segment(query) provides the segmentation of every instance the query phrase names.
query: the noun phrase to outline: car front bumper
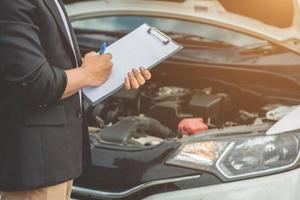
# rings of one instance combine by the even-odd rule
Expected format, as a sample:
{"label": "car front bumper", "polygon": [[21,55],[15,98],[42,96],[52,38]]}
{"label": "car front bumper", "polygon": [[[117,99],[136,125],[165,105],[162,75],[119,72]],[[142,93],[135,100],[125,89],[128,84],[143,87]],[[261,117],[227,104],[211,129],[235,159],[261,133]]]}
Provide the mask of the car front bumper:
{"label": "car front bumper", "polygon": [[252,179],[223,184],[204,187],[164,193],[159,194],[150,196],[143,200],[183,200],[215,200],[219,199],[226,200],[289,200],[300,200],[300,169],[296,169],[294,170],[283,173]]}

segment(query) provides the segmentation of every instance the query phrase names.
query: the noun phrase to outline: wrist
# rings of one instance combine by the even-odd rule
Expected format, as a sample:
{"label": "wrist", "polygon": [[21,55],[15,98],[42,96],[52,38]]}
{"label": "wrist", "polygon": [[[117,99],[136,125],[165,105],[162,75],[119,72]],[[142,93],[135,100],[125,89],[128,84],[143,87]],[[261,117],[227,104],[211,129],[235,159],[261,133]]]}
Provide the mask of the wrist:
{"label": "wrist", "polygon": [[83,77],[82,78],[82,87],[87,87],[92,85],[92,79],[89,73],[86,69],[86,67],[82,67],[84,66],[77,68],[79,73],[79,76]]}

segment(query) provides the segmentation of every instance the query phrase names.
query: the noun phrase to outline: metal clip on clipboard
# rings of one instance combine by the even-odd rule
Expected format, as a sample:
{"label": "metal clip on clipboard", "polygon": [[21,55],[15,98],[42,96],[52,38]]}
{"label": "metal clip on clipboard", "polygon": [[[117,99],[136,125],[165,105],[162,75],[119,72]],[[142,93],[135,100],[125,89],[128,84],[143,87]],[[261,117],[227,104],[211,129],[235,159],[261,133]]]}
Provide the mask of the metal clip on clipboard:
{"label": "metal clip on clipboard", "polygon": [[164,45],[167,45],[171,40],[170,38],[163,33],[157,29],[153,27],[150,27],[147,32],[152,35],[158,39],[163,42]]}

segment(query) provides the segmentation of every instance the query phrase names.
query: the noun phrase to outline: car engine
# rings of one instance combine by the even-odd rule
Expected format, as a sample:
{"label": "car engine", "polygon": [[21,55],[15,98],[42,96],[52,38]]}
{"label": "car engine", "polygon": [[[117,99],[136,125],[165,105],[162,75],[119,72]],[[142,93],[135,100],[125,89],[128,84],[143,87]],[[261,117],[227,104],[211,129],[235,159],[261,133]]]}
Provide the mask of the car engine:
{"label": "car engine", "polygon": [[[168,138],[179,138],[199,134],[211,129],[219,129],[236,126],[247,125],[255,125],[277,120],[272,119],[272,112],[282,109],[282,105],[278,104],[265,103],[259,100],[255,103],[255,109],[253,105],[247,106],[240,94],[236,94],[229,91],[228,93],[213,86],[206,86],[202,88],[191,88],[172,85],[165,85],[156,83],[152,81],[138,90],[126,91],[122,89],[104,101],[88,109],[89,122],[92,144],[97,145],[99,142],[139,146],[155,145]],[[289,107],[284,110],[286,112]]]}

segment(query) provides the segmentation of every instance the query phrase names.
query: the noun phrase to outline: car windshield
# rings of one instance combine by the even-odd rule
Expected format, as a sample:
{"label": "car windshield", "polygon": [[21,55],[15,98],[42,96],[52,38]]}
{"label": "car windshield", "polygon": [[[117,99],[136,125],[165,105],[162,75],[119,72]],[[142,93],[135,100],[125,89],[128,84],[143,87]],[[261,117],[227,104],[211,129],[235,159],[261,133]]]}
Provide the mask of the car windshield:
{"label": "car windshield", "polygon": [[101,16],[74,20],[72,24],[76,29],[96,31],[108,35],[110,34],[115,36],[125,34],[133,30],[142,24],[146,23],[159,29],[169,35],[178,42],[182,44],[185,48],[174,57],[178,58],[198,62],[225,64],[265,65],[296,65],[300,64],[300,56],[282,47],[276,46],[268,42],[239,32],[216,26],[203,23],[185,20],[151,16],[123,16]]}

